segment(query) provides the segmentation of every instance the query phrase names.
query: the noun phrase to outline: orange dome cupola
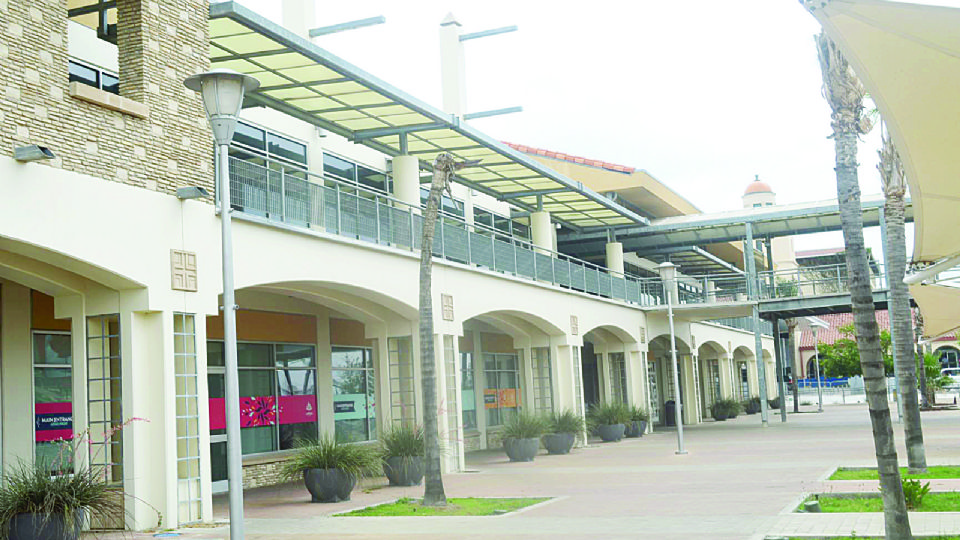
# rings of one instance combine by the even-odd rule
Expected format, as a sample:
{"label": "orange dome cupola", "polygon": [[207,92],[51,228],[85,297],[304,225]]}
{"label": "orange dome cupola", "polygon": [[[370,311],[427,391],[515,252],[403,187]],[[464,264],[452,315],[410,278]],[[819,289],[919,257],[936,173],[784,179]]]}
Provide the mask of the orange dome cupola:
{"label": "orange dome cupola", "polygon": [[756,175],[754,181],[749,184],[744,192],[744,196],[757,193],[773,193],[772,189],[767,183],[760,180],[758,175]]}

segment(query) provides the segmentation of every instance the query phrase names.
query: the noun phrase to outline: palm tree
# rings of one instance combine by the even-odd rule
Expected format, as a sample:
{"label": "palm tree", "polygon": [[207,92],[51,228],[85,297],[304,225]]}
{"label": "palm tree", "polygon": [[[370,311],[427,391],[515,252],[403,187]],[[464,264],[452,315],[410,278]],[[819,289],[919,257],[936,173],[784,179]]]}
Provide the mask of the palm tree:
{"label": "palm tree", "polygon": [[864,89],[858,78],[833,41],[822,32],[816,39],[817,49],[823,80],[823,94],[832,109],[831,124],[835,146],[838,199],[846,252],[846,258],[857,342],[874,440],[884,510],[886,539],[912,539],[901,481],[887,397],[884,367],[880,346],[879,329],[875,317],[870,278],[863,235],[863,224],[857,170],[857,147],[859,135],[869,131],[871,121],[863,112]]}
{"label": "palm tree", "polygon": [[438,420],[436,366],[432,304],[432,249],[439,206],[443,191],[448,188],[456,165],[452,156],[447,153],[441,153],[435,158],[433,179],[423,216],[422,237],[420,252],[419,297],[419,328],[422,386],[424,409],[423,417],[425,452],[424,482],[425,488],[422,504],[426,506],[446,506],[446,498],[442,481],[441,460]]}
{"label": "palm tree", "polygon": [[885,196],[884,215],[887,229],[885,250],[890,296],[889,308],[894,349],[894,363],[904,409],[904,428],[909,469],[910,473],[925,472],[927,468],[917,391],[917,371],[913,347],[913,332],[908,288],[904,281],[906,262],[906,248],[904,222],[904,201],[906,186],[902,164],[889,134],[884,132],[878,167]]}

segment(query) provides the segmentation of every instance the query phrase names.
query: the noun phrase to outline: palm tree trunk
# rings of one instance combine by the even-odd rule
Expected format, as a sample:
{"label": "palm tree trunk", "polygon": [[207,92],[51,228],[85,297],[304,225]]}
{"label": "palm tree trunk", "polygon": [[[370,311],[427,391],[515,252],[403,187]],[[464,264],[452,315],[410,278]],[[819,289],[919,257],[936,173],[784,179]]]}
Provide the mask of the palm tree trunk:
{"label": "palm tree trunk", "polygon": [[930,408],[930,401],[928,398],[926,380],[926,372],[923,347],[920,342],[923,332],[923,318],[919,310],[916,313],[916,357],[915,364],[919,364],[918,368],[921,408]]}
{"label": "palm tree trunk", "polygon": [[834,43],[822,33],[817,39],[818,52],[824,83],[824,94],[831,107],[833,136],[835,142],[837,189],[844,241],[856,336],[874,440],[884,511],[886,538],[895,540],[912,539],[911,531],[902,487],[887,396],[884,365],[880,347],[879,328],[876,320],[868,265],[863,235],[863,223],[857,171],[857,147],[859,134],[867,130],[862,111],[863,88]]}
{"label": "palm tree trunk", "polygon": [[891,327],[896,345],[894,353],[894,363],[903,402],[905,440],[910,473],[925,472],[927,467],[923,438],[917,388],[916,365],[913,349],[913,332],[907,285],[903,282],[906,263],[906,249],[904,223],[904,200],[902,194],[887,195],[885,203],[885,216],[887,227],[887,259],[889,277]]}
{"label": "palm tree trunk", "polygon": [[419,327],[421,370],[423,401],[423,417],[425,452],[424,479],[425,490],[422,504],[426,506],[446,506],[446,499],[442,479],[438,418],[436,366],[432,306],[432,249],[439,206],[443,190],[452,172],[453,159],[447,154],[440,154],[434,164],[434,175],[423,217],[419,283]]}

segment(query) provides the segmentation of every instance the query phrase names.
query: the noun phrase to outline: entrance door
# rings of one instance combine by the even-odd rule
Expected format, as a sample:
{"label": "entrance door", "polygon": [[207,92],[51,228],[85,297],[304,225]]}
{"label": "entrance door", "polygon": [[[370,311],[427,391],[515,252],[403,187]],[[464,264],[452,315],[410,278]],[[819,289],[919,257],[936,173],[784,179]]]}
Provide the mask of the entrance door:
{"label": "entrance door", "polygon": [[600,391],[600,381],[597,358],[592,343],[585,342],[582,349],[582,361],[583,383],[584,401],[588,411],[592,405],[597,405],[601,402]]}
{"label": "entrance door", "polygon": [[[227,440],[226,429],[213,429],[211,426],[210,434],[211,479],[213,493],[222,493],[228,491],[227,468]],[[225,398],[225,391],[224,368],[220,367],[208,367],[208,388],[210,399]]]}

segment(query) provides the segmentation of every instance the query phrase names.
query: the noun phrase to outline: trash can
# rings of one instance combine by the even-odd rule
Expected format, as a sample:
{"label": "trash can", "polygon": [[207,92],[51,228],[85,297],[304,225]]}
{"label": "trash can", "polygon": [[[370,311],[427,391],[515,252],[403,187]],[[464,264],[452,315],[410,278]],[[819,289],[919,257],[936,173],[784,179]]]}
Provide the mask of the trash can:
{"label": "trash can", "polygon": [[665,426],[676,426],[676,406],[674,400],[670,400],[665,403]]}

